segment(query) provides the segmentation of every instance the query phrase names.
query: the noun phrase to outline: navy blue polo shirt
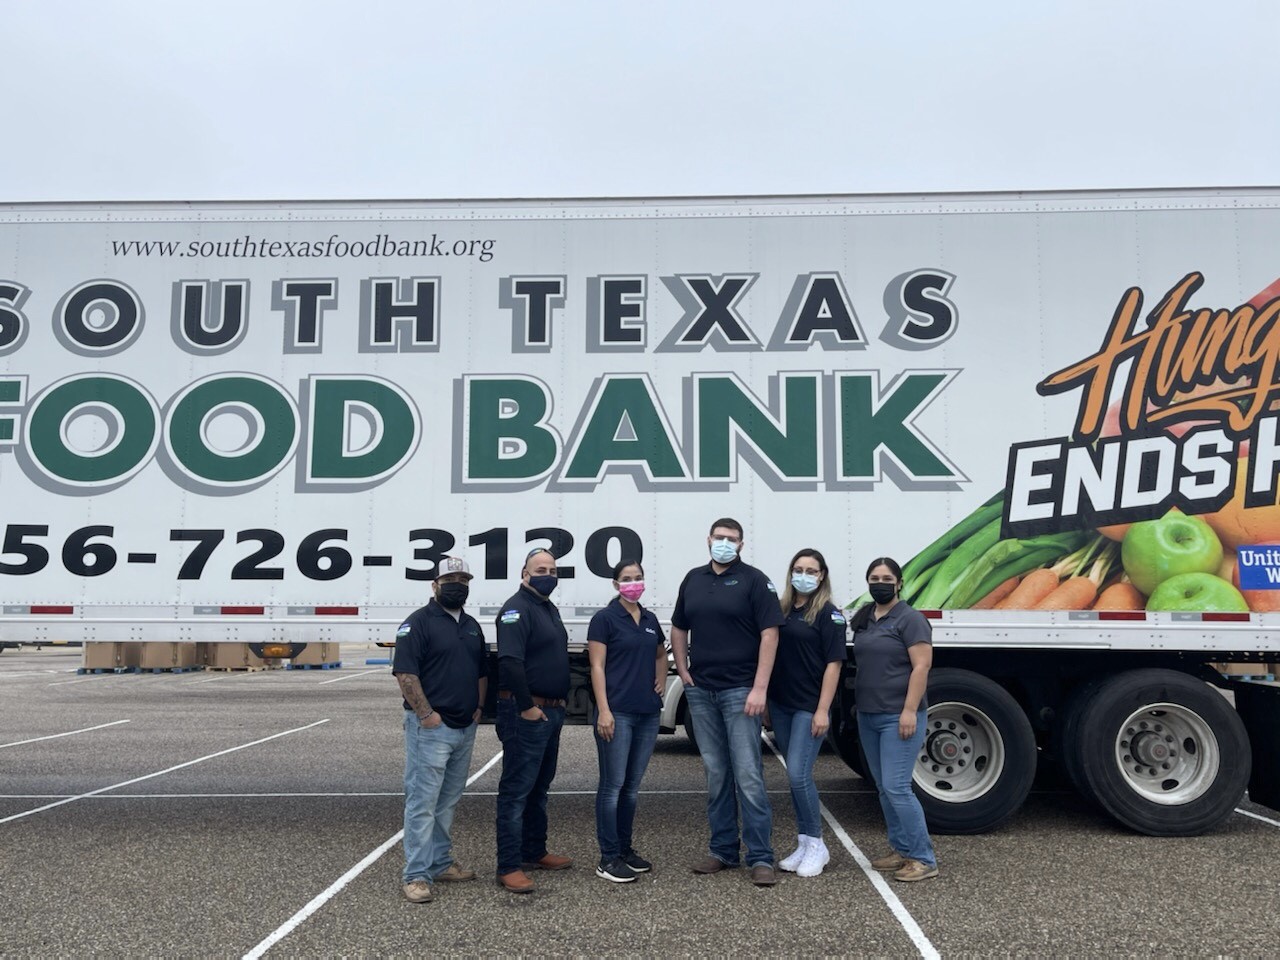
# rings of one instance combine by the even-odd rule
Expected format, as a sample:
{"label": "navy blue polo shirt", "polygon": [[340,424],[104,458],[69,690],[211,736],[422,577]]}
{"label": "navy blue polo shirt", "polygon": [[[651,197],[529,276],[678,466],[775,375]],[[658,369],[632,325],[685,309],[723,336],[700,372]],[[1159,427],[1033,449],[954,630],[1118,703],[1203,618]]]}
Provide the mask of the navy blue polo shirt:
{"label": "navy blue polo shirt", "polygon": [[[872,617],[864,628],[855,631],[853,638],[853,653],[857,667],[854,692],[856,710],[866,713],[901,713],[904,707],[911,669],[908,648],[918,643],[931,643],[931,625],[925,616],[903,601],[898,601],[879,622]],[[920,709],[927,708],[927,697],[921,697]]]}
{"label": "navy blue polo shirt", "polygon": [[527,697],[531,695],[552,699],[567,699],[570,686],[568,635],[555,605],[534,591],[521,586],[502,606],[496,619],[500,688],[513,693],[521,710],[529,709],[533,704]]}
{"label": "navy blue polo shirt", "polygon": [[846,620],[842,612],[831,602],[827,602],[819,611],[812,626],[804,618],[808,607],[792,608],[779,632],[779,643],[768,692],[769,700],[789,710],[811,712],[816,711],[821,691],[822,677],[828,664],[846,660]]}
{"label": "navy blue polo shirt", "polygon": [[712,691],[753,686],[757,667],[761,632],[770,627],[780,627],[784,621],[775,587],[764,573],[740,560],[736,560],[718,575],[710,563],[690,570],[681,583],[672,618],[673,626],[690,632],[689,671],[696,685]]}
{"label": "navy blue polo shirt", "polygon": [[[479,706],[478,682],[486,670],[486,651],[482,630],[474,618],[462,611],[457,620],[434,599],[424,607],[412,613],[397,630],[392,672],[418,676],[428,703],[448,727],[460,729],[472,725],[474,712]],[[404,709],[412,709],[405,701]]]}
{"label": "navy blue polo shirt", "polygon": [[611,712],[646,714],[661,710],[661,698],[655,690],[657,650],[664,646],[664,637],[658,618],[650,611],[640,606],[640,619],[636,621],[616,597],[605,607],[593,615],[587,631],[587,640],[603,643],[606,649],[605,666],[605,692]]}

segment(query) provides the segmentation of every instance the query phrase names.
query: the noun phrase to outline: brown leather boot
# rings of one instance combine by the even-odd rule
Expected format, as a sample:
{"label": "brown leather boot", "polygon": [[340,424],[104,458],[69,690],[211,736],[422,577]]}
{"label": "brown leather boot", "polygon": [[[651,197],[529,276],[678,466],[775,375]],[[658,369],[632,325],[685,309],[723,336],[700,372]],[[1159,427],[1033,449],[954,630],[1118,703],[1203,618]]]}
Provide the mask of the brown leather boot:
{"label": "brown leather boot", "polygon": [[570,868],[573,864],[573,859],[564,856],[548,853],[536,861],[526,862],[522,864],[524,870],[561,870]]}
{"label": "brown leather boot", "polygon": [[510,893],[525,894],[535,892],[535,883],[520,869],[513,872],[497,875],[497,883]]}

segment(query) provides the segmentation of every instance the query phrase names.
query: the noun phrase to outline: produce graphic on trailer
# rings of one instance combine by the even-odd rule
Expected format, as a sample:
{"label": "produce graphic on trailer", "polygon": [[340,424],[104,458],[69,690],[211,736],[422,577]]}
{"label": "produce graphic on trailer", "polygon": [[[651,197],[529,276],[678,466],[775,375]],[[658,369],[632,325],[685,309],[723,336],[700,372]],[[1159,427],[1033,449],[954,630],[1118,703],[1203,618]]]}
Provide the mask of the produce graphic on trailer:
{"label": "produce graphic on trailer", "polygon": [[[1276,485],[1280,470],[1280,416],[1273,414],[1280,354],[1280,281],[1237,308],[1189,308],[1187,302],[1205,280],[1193,271],[1172,287],[1149,313],[1145,329],[1138,329],[1144,297],[1138,286],[1125,291],[1098,352],[1045,378],[1037,388],[1046,397],[1080,388],[1083,392],[1073,437],[1014,444],[1009,453],[1008,496],[993,499],[910,561],[904,571],[907,600],[923,608],[1047,610],[1180,610],[1236,612],[1280,610],[1280,553],[1244,546],[1280,540],[1280,513]],[[1250,570],[1270,564],[1271,574],[1251,577],[1242,592],[1238,549]],[[1118,385],[1121,399],[1107,403]]]}

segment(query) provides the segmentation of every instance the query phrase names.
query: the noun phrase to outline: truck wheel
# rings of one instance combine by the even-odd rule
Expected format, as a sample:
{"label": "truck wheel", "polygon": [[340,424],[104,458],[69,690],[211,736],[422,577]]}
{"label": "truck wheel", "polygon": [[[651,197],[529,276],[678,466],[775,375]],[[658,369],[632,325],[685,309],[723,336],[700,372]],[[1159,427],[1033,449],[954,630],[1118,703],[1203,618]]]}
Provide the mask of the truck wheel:
{"label": "truck wheel", "polygon": [[698,746],[692,718],[688,708],[687,700],[682,696],[680,707],[680,712],[683,718],[681,722],[686,735],[690,742],[696,752],[700,753]]}
{"label": "truck wheel", "polygon": [[941,669],[930,672],[928,691],[929,712],[925,741],[913,769],[914,784],[931,830],[942,833],[979,834],[993,829],[1019,809],[1029,792],[1036,772],[1037,753],[1033,730],[1018,702],[1003,688],[987,678],[965,670]]}
{"label": "truck wheel", "polygon": [[1247,733],[1238,715],[1216,689],[1197,679],[1173,670],[1151,669],[1122,673],[1102,682],[1085,708],[1079,727],[1080,768],[1088,792],[1111,816],[1138,832],[1154,836],[1193,836],[1208,831],[1228,817],[1242,798],[1250,778],[1252,758]]}
{"label": "truck wheel", "polygon": [[851,722],[841,724],[838,733],[834,722],[827,738],[843,762],[855,773],[863,779],[868,779],[866,758],[856,731],[856,725]]}
{"label": "truck wheel", "polygon": [[1092,797],[1083,776],[1079,729],[1085,709],[1090,703],[1103,678],[1093,678],[1078,685],[1068,696],[1052,729],[1050,745],[1051,752],[1072,785],[1083,798],[1091,801]]}

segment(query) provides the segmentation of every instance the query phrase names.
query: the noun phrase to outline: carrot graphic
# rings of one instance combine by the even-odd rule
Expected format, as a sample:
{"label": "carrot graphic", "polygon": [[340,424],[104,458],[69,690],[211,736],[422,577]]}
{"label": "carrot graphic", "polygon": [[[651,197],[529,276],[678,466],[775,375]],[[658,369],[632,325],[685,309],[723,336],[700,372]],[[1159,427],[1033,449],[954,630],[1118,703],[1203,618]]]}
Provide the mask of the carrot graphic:
{"label": "carrot graphic", "polygon": [[1013,575],[998,585],[989,593],[973,605],[970,609],[990,609],[995,608],[997,604],[1011,593],[1018,585],[1020,581],[1019,577]]}

